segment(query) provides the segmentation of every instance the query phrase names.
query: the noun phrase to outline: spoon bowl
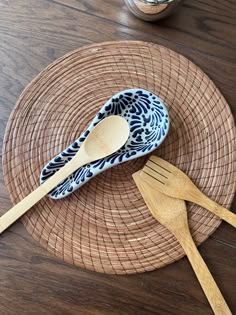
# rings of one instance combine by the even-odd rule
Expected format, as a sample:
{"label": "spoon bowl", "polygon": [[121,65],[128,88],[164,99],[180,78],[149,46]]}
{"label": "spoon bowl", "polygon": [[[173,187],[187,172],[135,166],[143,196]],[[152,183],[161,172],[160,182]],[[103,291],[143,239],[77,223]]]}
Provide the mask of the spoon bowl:
{"label": "spoon bowl", "polygon": [[103,158],[120,149],[121,146],[127,141],[129,133],[129,126],[126,120],[119,116],[108,116],[104,122],[104,120],[100,123],[90,132],[89,137],[86,138],[77,154],[80,154],[82,148],[91,159],[91,160],[95,160]]}
{"label": "spoon bowl", "polygon": [[59,199],[67,196],[87,182],[93,177],[106,170],[114,166],[136,158],[140,157],[149,153],[156,149],[164,141],[169,129],[169,118],[167,110],[165,106],[159,97],[152,93],[143,89],[129,89],[118,93],[108,100],[95,117],[88,128],[78,139],[62,152],[48,162],[42,170],[40,177],[41,184],[63,167],[68,161],[72,159],[79,150],[83,142],[97,123],[106,117],[113,115],[117,115],[125,118],[129,125],[130,130],[130,134],[128,139],[124,146],[110,156],[99,160],[82,167],[77,170],[62,183],[50,192],[49,196],[54,199]]}

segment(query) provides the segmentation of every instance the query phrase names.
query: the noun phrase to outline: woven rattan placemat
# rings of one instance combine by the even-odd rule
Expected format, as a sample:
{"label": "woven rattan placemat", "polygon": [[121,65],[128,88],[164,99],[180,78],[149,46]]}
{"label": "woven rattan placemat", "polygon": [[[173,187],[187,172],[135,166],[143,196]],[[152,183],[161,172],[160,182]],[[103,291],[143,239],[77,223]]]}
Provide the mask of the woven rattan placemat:
{"label": "woven rattan placemat", "polygon": [[[84,47],[67,54],[49,66],[32,81],[24,91],[11,115],[7,126],[4,143],[3,165],[5,182],[13,203],[18,202],[39,185],[39,177],[42,167],[54,156],[65,148],[79,136],[105,102],[114,94],[124,89],[133,88],[143,88],[151,91],[161,97],[168,108],[171,120],[171,128],[167,139],[155,153],[183,169],[205,193],[224,206],[229,207],[235,191],[236,174],[235,161],[235,131],[234,122],[228,105],[211,80],[195,65],[184,57],[162,46],[138,41],[122,41],[101,43]],[[122,274],[148,271],[168,264],[183,256],[182,249],[173,236],[150,215],[132,179],[131,174],[141,168],[148,157],[144,157],[113,168],[96,177],[69,197],[56,201],[46,197],[22,218],[28,232],[45,248],[60,258],[75,265],[100,272]],[[220,222],[213,214],[197,206],[188,204],[189,222],[194,239],[198,244],[202,242],[219,226]]]}

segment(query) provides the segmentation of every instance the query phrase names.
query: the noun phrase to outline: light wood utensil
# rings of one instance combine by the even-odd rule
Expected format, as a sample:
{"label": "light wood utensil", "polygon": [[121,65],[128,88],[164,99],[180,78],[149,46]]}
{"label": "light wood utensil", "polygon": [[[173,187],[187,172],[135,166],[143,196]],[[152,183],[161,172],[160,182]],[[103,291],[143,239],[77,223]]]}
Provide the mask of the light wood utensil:
{"label": "light wood utensil", "polygon": [[176,198],[185,200],[190,201],[199,205],[207,209],[213,213],[233,226],[236,227],[236,215],[232,212],[221,206],[209,198],[200,191],[185,173],[170,163],[160,158],[152,155],[144,167],[141,175],[143,180],[147,180],[151,183],[154,188],[163,193],[169,196]]}
{"label": "light wood utensil", "polygon": [[73,159],[46,181],[7,212],[0,218],[0,234],[34,205],[72,173],[82,166],[91,162],[105,157],[113,153],[123,146],[127,140],[129,135],[129,126],[126,120],[119,116],[109,116],[103,120],[97,125],[92,130],[83,143],[78,152]]}
{"label": "light wood utensil", "polygon": [[179,199],[173,198],[163,194],[154,188],[152,186],[151,176],[147,175],[146,181],[143,180],[142,176],[143,170],[133,174],[134,180],[143,198],[154,218],[167,228],[177,239],[185,252],[194,271],[211,306],[216,315],[225,315],[232,314],[204,261],[198,251],[190,233],[188,224],[186,206],[184,201]]}

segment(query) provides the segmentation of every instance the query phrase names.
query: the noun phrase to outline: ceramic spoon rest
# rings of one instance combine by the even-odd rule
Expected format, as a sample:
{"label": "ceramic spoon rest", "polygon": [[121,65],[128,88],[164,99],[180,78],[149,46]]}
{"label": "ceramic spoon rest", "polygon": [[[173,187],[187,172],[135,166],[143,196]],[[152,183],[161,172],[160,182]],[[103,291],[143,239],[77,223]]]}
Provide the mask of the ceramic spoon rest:
{"label": "ceramic spoon rest", "polygon": [[130,128],[130,135],[125,145],[118,151],[106,158],[94,162],[80,168],[69,177],[57,186],[54,190],[50,192],[49,196],[54,199],[59,199],[67,196],[87,182],[93,177],[115,165],[140,157],[149,153],[156,149],[164,141],[169,129],[169,118],[167,110],[163,103],[157,96],[150,92],[142,89],[129,89],[121,92],[113,96],[101,109],[97,114],[86,131],[73,143],[66,149],[51,160],[43,169],[40,176],[40,180],[41,184],[72,159],[80,147],[82,143],[96,124],[104,118],[110,115],[119,115],[125,118],[129,124]]}

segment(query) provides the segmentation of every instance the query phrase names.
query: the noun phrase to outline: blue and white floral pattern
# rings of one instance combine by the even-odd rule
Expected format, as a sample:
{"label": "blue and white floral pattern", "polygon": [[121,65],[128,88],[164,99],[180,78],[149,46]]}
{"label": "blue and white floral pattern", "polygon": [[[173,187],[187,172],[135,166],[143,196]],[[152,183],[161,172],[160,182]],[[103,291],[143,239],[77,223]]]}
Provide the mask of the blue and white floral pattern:
{"label": "blue and white floral pattern", "polygon": [[87,182],[93,177],[113,166],[144,155],[149,153],[157,148],[163,141],[168,133],[169,125],[169,116],[166,108],[160,99],[154,94],[148,91],[141,89],[130,89],[121,92],[113,96],[102,108],[95,117],[87,130],[73,143],[66,149],[50,161],[43,169],[41,173],[40,180],[41,184],[72,159],[79,149],[82,143],[96,124],[106,117],[112,115],[119,115],[125,118],[129,124],[130,128],[130,135],[125,145],[119,150],[106,158],[98,160],[79,169],[57,186],[54,190],[50,192],[49,196],[54,199],[59,199],[67,196]]}

